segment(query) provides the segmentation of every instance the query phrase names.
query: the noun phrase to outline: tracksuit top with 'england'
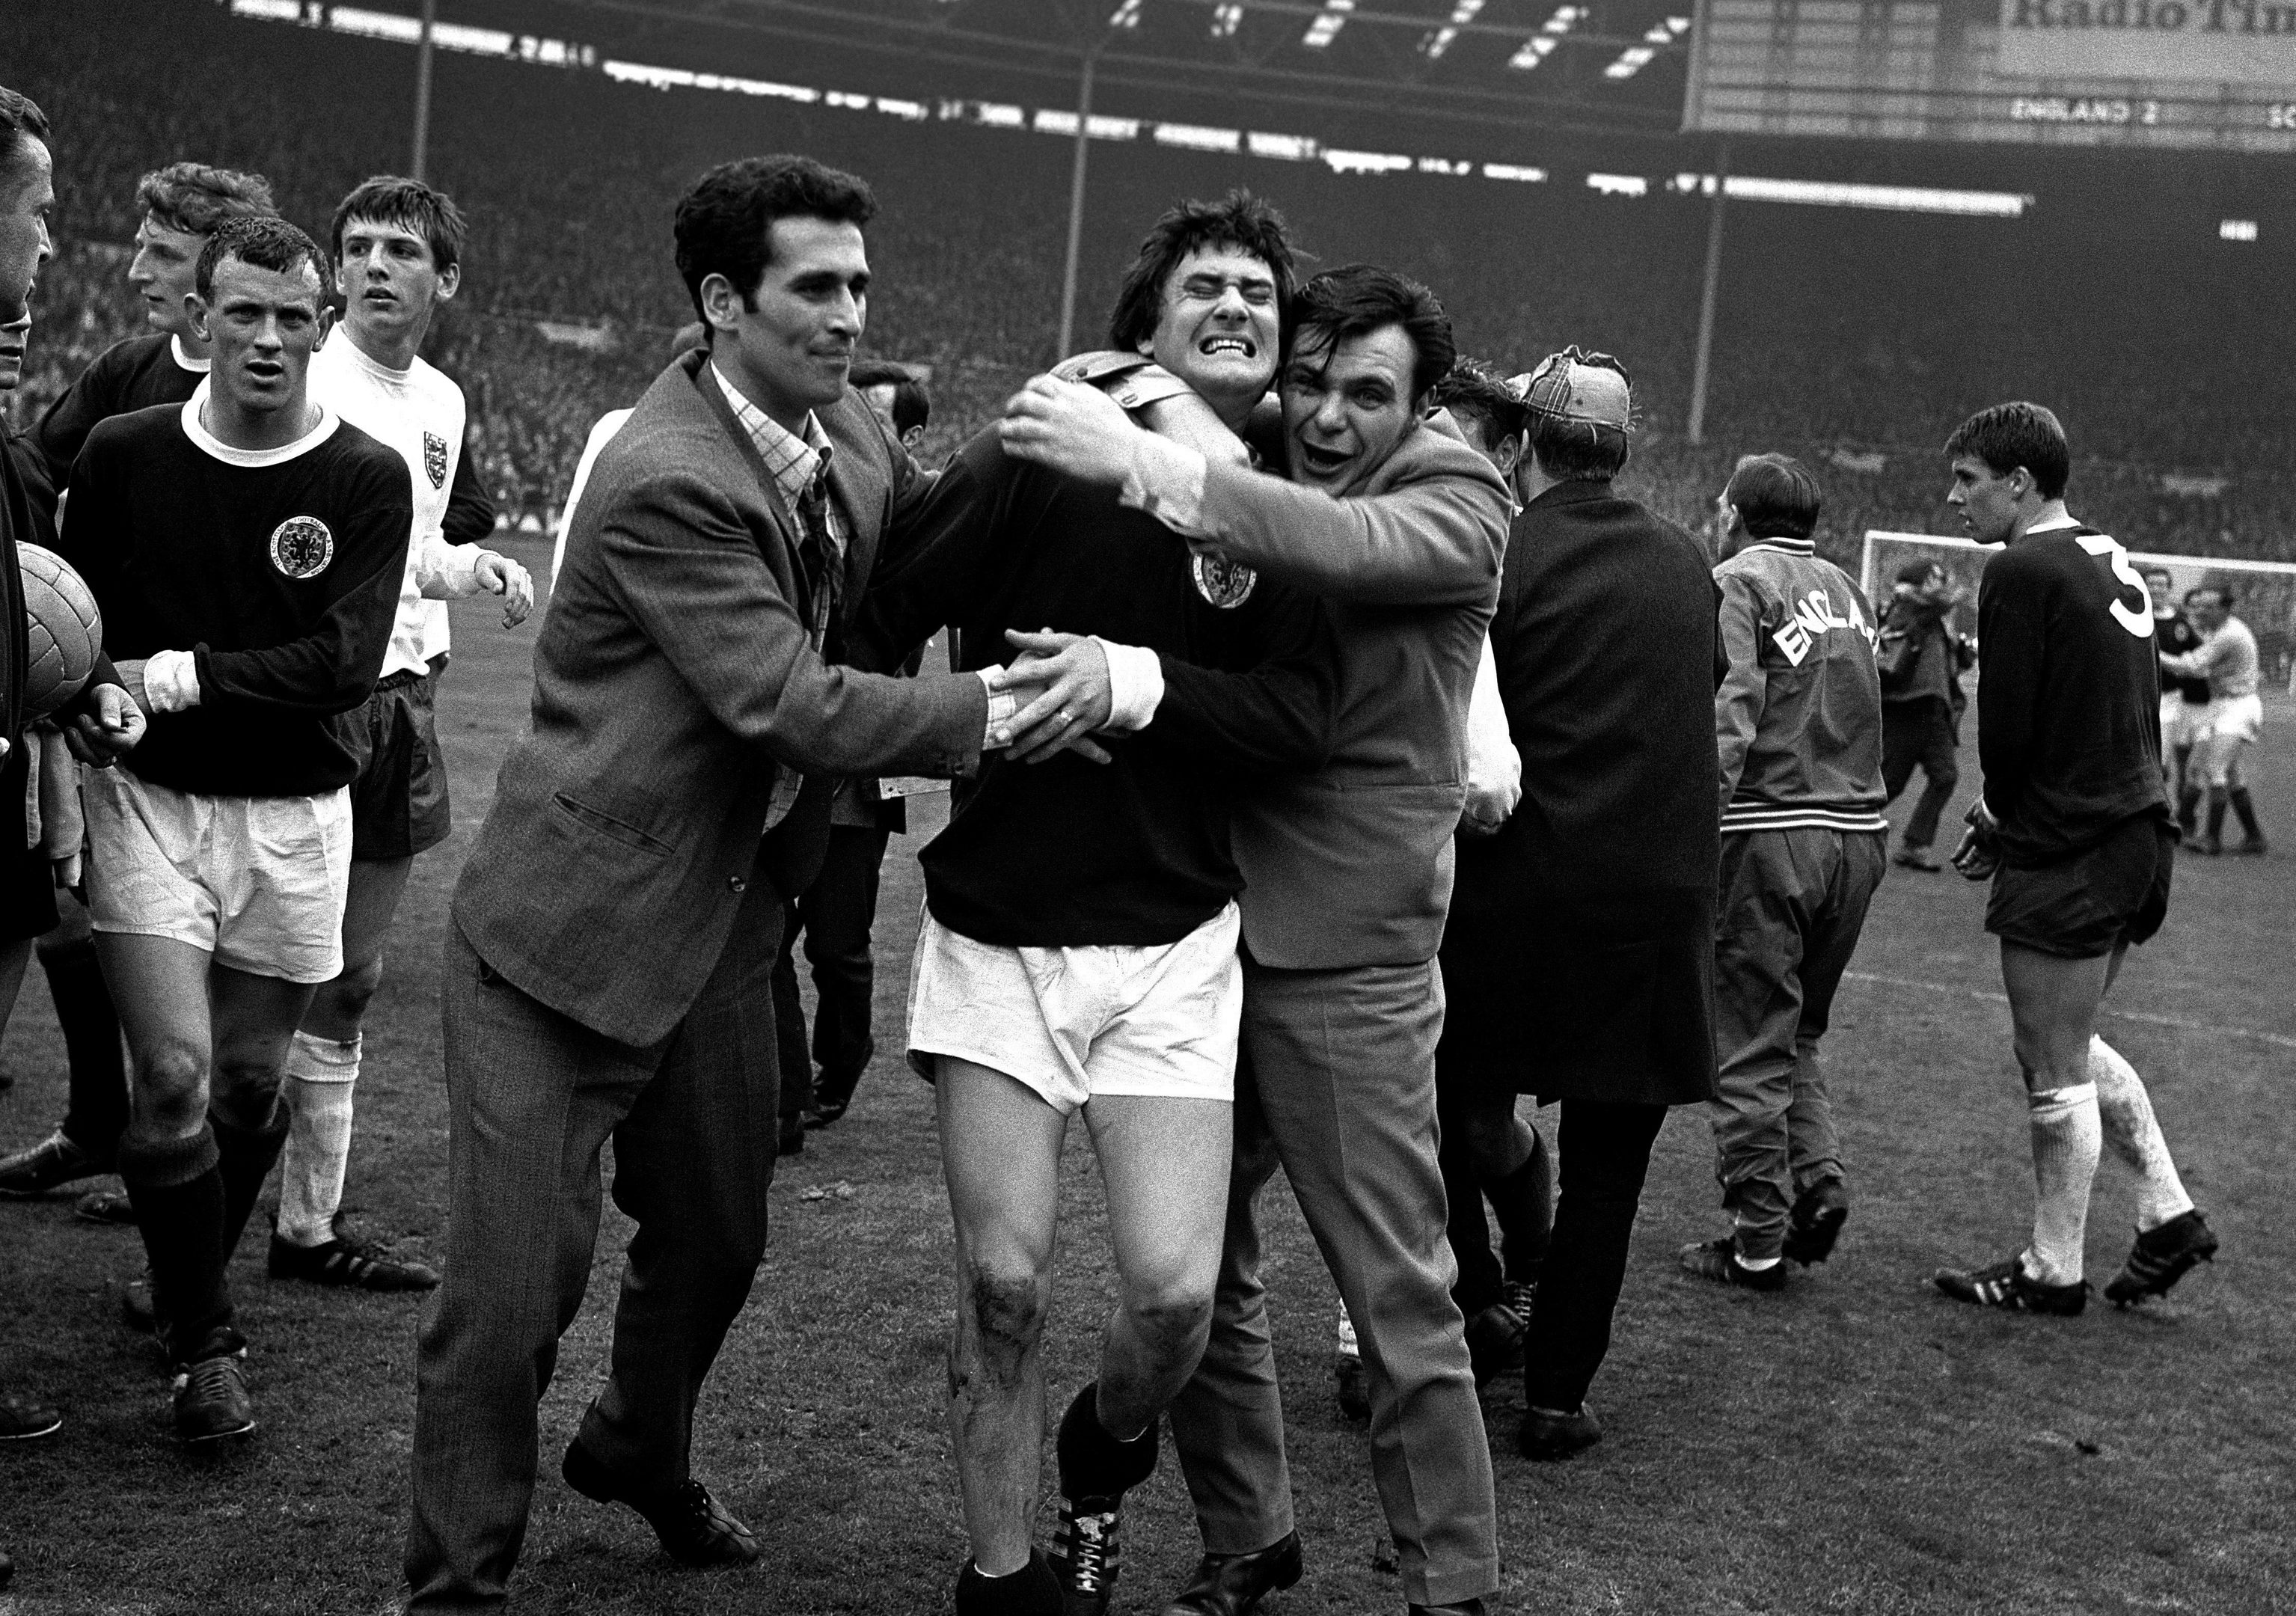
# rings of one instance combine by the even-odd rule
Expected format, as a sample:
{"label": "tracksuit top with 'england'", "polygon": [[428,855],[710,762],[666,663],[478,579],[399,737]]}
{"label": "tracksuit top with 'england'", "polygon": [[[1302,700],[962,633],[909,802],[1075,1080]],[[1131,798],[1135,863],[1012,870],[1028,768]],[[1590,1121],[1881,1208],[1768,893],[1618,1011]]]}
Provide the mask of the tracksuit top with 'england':
{"label": "tracksuit top with 'england'", "polygon": [[208,796],[308,796],[348,784],[357,766],[330,718],[364,702],[377,681],[394,619],[412,521],[409,472],[399,455],[327,412],[313,432],[279,449],[244,452],[219,443],[198,423],[205,387],[188,402],[111,418],[94,428],[77,463],[61,549],[94,594],[113,660],[143,659],[165,650],[193,652],[200,696],[196,707],[152,716],[146,737],[121,765],[152,784]]}
{"label": "tracksuit top with 'england'", "polygon": [[1718,567],[1720,636],[1731,669],[1716,694],[1722,832],[1816,828],[1850,832],[1882,832],[1882,698],[1874,651],[1876,632],[1869,606],[1845,572],[1816,555],[1811,540],[1769,537],[1753,542]]}
{"label": "tracksuit top with 'england'", "polygon": [[2097,845],[2117,826],[2136,816],[2169,816],[2160,767],[2159,670],[2153,641],[2154,619],[2144,583],[2117,541],[2066,518],[2061,525],[2027,533],[1987,563],[1980,588],[1980,752],[1986,804],[1998,822],[1998,843],[2005,863],[2021,867],[2054,863]]}

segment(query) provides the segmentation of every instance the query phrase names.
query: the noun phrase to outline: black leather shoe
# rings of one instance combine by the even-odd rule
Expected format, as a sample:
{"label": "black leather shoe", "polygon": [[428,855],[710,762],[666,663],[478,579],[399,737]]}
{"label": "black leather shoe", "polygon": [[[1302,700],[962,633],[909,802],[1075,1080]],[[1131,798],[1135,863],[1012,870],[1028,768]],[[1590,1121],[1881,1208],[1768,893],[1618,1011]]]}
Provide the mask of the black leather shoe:
{"label": "black leather shoe", "polygon": [[1293,1587],[1300,1579],[1303,1568],[1300,1540],[1295,1530],[1265,1549],[1242,1554],[1205,1554],[1193,1580],[1164,1609],[1161,1616],[1248,1616],[1268,1593]]}
{"label": "black leather shoe", "polygon": [[1564,1459],[1600,1441],[1603,1431],[1590,1405],[1582,1402],[1578,1409],[1565,1414],[1534,1407],[1528,1408],[1518,1434],[1518,1448],[1525,1457],[1541,1462]]}
{"label": "black leather shoe", "polygon": [[758,1558],[760,1549],[750,1530],[722,1509],[701,1483],[692,1479],[661,1492],[628,1488],[577,1440],[565,1451],[561,1472],[569,1487],[594,1501],[625,1503],[638,1512],[652,1527],[665,1552],[683,1564],[699,1567],[749,1563]]}
{"label": "black leather shoe", "polygon": [[111,1172],[112,1164],[81,1149],[59,1129],[35,1145],[0,1159],[0,1196],[17,1198],[37,1196],[70,1182]]}

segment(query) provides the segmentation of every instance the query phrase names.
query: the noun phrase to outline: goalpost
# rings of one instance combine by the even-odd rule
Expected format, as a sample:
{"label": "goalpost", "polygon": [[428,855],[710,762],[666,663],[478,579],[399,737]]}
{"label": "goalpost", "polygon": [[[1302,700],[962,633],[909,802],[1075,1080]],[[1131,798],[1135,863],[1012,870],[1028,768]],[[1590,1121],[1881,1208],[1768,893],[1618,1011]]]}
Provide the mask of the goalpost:
{"label": "goalpost", "polygon": [[[2252,629],[2258,643],[2261,682],[2296,693],[2296,563],[2131,552],[2129,561],[2141,570],[2156,568],[2168,570],[2178,600],[2190,589],[2202,587],[2225,588],[2234,596],[2234,612]],[[1986,561],[2002,546],[1980,545],[1969,538],[1870,529],[1865,537],[1859,583],[1877,612],[1884,611],[1899,569],[1915,559],[1939,564],[1964,597],[1948,625],[1957,631],[1974,633],[1977,589]]]}

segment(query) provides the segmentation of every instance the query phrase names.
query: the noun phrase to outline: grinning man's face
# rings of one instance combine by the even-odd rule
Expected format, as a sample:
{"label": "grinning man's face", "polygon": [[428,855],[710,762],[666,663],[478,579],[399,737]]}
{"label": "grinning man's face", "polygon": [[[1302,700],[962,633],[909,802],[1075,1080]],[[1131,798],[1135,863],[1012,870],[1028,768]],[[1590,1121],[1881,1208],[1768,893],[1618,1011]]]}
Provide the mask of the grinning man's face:
{"label": "grinning man's face", "polygon": [[1416,422],[1411,389],[1416,348],[1400,323],[1332,341],[1327,334],[1302,330],[1283,373],[1281,390],[1284,426],[1293,475],[1298,481],[1340,496],[1382,465]]}

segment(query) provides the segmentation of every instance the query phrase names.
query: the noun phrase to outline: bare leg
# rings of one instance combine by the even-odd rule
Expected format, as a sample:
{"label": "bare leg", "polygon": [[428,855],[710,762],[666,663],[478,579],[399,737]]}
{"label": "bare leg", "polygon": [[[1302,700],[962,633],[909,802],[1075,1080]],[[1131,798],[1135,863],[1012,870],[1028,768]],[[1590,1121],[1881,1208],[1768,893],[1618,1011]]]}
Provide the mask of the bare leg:
{"label": "bare leg", "polygon": [[1103,1095],[1090,1101],[1083,1111],[1101,1164],[1120,1289],[1119,1304],[1106,1325],[1098,1384],[1099,1422],[1111,1436],[1128,1442],[1149,1428],[1193,1374],[1208,1338],[1226,1219],[1233,1137],[1234,1105],[1213,1100]]}
{"label": "bare leg", "polygon": [[1040,1336],[1049,1308],[1049,1274],[1056,1231],[1058,1163],[1068,1118],[1010,1076],[972,1062],[941,1056],[935,1090],[944,1164],[956,1237],[956,1308],[948,1362],[949,1415],[964,1511],[976,1569],[988,1578],[1010,1575],[1030,1563],[1030,1522],[1037,1496],[1045,1413]]}
{"label": "bare leg", "polygon": [[2001,948],[2004,982],[2010,1000],[2016,1052],[2028,1090],[2037,1185],[2033,1243],[2022,1258],[2027,1274],[2046,1284],[2069,1285],[2080,1280],[2087,1207],[2101,1143],[2101,1119],[2088,1060],[2096,1011],[2126,950],[2084,960],[2065,959],[2005,941]]}

